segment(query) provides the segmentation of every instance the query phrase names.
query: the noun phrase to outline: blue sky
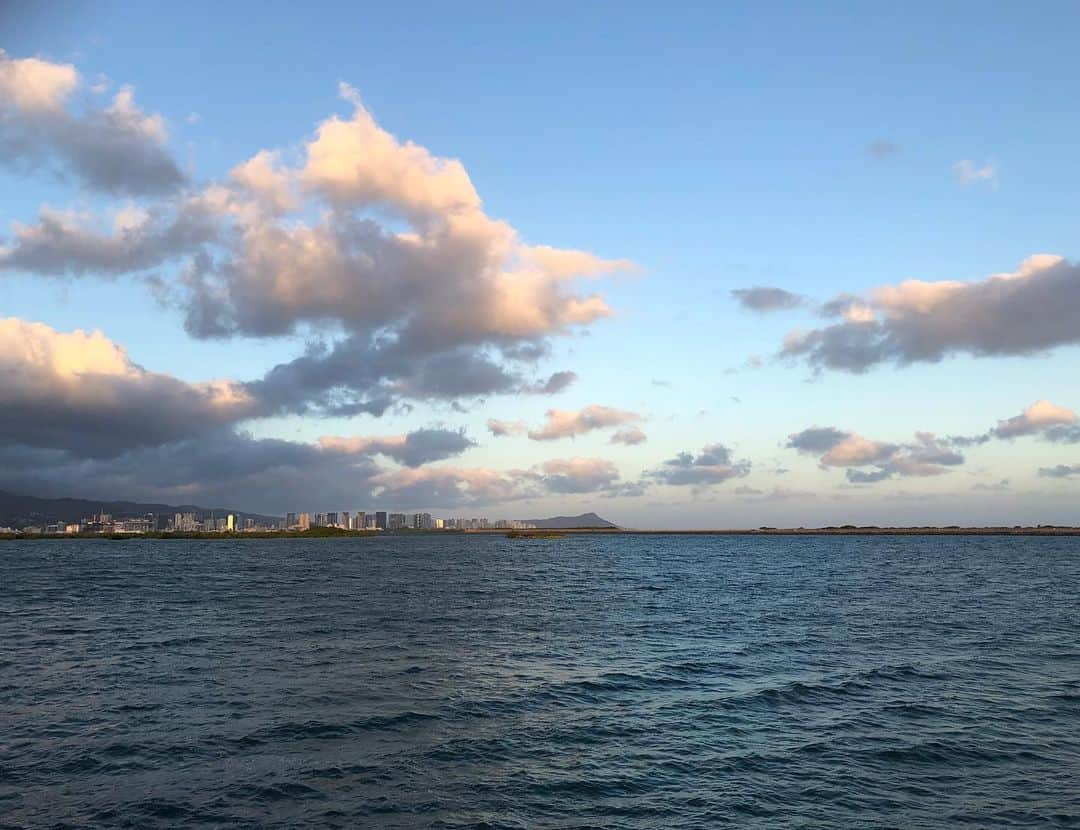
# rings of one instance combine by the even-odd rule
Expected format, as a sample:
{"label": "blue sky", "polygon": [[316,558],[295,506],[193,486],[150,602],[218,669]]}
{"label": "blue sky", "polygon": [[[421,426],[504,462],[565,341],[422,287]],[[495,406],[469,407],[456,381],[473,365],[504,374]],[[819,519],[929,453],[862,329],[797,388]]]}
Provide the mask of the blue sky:
{"label": "blue sky", "polygon": [[[950,448],[963,458],[924,468],[910,463],[915,432],[976,437],[1044,399],[1067,412],[1077,408],[1077,349],[1068,318],[1041,321],[1021,298],[1012,305],[964,294],[937,317],[901,320],[939,334],[949,325],[1018,326],[1017,335],[945,335],[935,359],[884,358],[853,374],[805,351],[778,357],[789,331],[824,329],[819,303],[913,280],[979,284],[1042,252],[1066,258],[1034,277],[1053,284],[1065,309],[1075,297],[1077,147],[1080,119],[1068,105],[1080,65],[1074,47],[1080,16],[1075,4],[911,4],[890,9],[879,4],[603,5],[553,4],[527,11],[503,4],[436,4],[361,9],[349,4],[190,4],[181,9],[107,3],[36,8],[14,4],[0,16],[0,44],[10,61],[31,58],[77,68],[82,84],[65,106],[101,108],[127,83],[142,113],[160,114],[188,195],[221,181],[260,150],[279,150],[281,165],[299,170],[318,125],[334,114],[348,120],[354,105],[338,96],[340,81],[354,88],[380,129],[463,165],[488,217],[509,222],[528,244],[579,250],[635,266],[582,284],[583,294],[599,290],[614,316],[543,334],[551,350],[530,372],[574,371],[578,381],[550,398],[516,391],[444,397],[406,396],[381,416],[335,414],[317,406],[237,420],[233,429],[309,445],[323,436],[388,436],[426,428],[464,431],[478,445],[429,466],[492,470],[540,470],[550,459],[605,459],[620,474],[561,490],[540,472],[507,503],[458,488],[441,502],[387,505],[497,515],[594,510],[624,524],[713,526],[839,522],[1074,522],[1078,475],[1038,473],[1080,463],[1065,414],[1031,422],[1028,431]],[[104,280],[90,270],[47,276],[9,263],[0,270],[0,317],[43,323],[55,332],[98,329],[143,368],[193,385],[217,377],[248,383],[300,355],[307,341],[344,337],[340,322],[303,320],[291,334],[205,339],[185,333],[182,310],[144,286],[146,272],[175,282],[187,255]],[[34,223],[41,205],[102,217],[125,205],[150,206],[157,200],[80,187],[57,164],[29,164],[4,164],[1,244],[13,245],[12,222]],[[553,442],[491,435],[488,418],[541,425],[549,408],[578,412],[595,405],[631,413],[649,439],[634,446],[611,445],[607,426]],[[792,446],[792,436],[816,425],[899,448],[835,464]],[[717,444],[729,451],[704,479],[680,486],[661,475],[667,461]],[[235,482],[239,508],[284,511],[284,490],[270,470]],[[730,292],[754,286],[776,287],[806,299],[789,311],[749,311]],[[193,479],[150,485],[153,495],[229,496],[218,484]],[[124,447],[96,486],[142,487],[140,475],[120,476]],[[12,421],[7,443],[54,451],[46,439],[22,437]],[[889,472],[871,485],[851,480],[850,470]],[[307,206],[291,218],[316,223],[322,203]],[[383,498],[419,499],[434,491],[400,489]],[[983,177],[965,182],[955,166],[965,161]],[[77,424],[77,403],[67,402],[63,422]],[[63,464],[80,461],[65,438]],[[400,231],[402,218],[383,215],[386,228]],[[880,321],[899,311],[876,306]]]}

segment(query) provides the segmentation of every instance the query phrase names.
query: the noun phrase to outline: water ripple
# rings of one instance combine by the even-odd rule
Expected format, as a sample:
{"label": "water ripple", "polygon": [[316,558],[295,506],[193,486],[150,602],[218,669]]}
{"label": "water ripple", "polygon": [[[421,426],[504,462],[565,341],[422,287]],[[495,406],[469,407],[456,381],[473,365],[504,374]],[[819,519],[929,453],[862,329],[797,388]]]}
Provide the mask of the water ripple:
{"label": "water ripple", "polygon": [[551,545],[451,535],[277,543],[253,541],[0,544],[0,827],[181,827],[606,828],[1043,827],[1080,827],[1080,600],[1080,541],[1068,538],[845,538],[571,537]]}

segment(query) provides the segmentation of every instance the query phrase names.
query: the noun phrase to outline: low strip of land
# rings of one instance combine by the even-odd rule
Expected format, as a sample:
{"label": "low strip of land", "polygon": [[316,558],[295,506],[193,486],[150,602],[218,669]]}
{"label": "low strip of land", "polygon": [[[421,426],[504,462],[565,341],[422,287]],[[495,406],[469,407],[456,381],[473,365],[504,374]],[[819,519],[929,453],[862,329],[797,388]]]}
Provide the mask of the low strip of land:
{"label": "low strip of land", "polygon": [[320,528],[302,532],[280,531],[226,533],[166,532],[108,534],[0,534],[0,540],[86,539],[149,539],[219,541],[265,539],[370,538],[384,536],[500,535],[515,538],[543,538],[580,534],[603,535],[708,536],[908,536],[923,535],[946,536],[1080,536],[1080,526],[1048,526],[976,527],[948,526],[895,527],[844,525],[813,528],[787,528],[763,527],[752,529],[643,529],[621,528],[566,528],[555,531],[541,530],[508,531],[504,529],[444,530],[349,531],[329,528]]}

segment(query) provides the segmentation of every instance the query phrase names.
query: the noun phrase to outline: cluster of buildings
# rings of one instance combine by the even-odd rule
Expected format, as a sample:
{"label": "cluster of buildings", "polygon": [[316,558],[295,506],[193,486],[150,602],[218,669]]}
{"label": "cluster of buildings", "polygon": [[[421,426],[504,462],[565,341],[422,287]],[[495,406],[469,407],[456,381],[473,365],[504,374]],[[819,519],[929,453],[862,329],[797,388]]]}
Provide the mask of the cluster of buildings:
{"label": "cluster of buildings", "polygon": [[284,525],[285,530],[302,531],[315,527],[328,527],[349,530],[455,530],[510,529],[531,528],[535,525],[513,520],[497,520],[493,522],[487,518],[444,518],[434,517],[429,513],[414,513],[410,514],[381,511],[368,512],[363,510],[322,513],[288,513]]}
{"label": "cluster of buildings", "polygon": [[318,527],[372,531],[417,530],[469,530],[534,528],[533,524],[512,520],[490,520],[486,518],[437,518],[428,513],[403,513],[380,511],[342,511],[322,513],[289,513],[284,521],[272,521],[230,513],[220,515],[191,512],[176,513],[171,516],[150,514],[134,518],[122,518],[102,513],[74,522],[59,522],[23,527],[19,530],[0,527],[0,533],[20,533],[24,535],[124,534],[144,534],[152,532],[179,533],[244,533],[278,531],[300,532]]}
{"label": "cluster of buildings", "polygon": [[150,514],[139,517],[116,517],[107,513],[101,513],[73,522],[48,522],[37,525],[27,525],[20,529],[0,528],[0,533],[20,533],[24,535],[124,534],[144,534],[152,532],[262,532],[282,529],[279,522],[271,525],[249,517],[244,517],[238,514],[228,514],[221,516],[201,515],[191,511],[170,516]]}

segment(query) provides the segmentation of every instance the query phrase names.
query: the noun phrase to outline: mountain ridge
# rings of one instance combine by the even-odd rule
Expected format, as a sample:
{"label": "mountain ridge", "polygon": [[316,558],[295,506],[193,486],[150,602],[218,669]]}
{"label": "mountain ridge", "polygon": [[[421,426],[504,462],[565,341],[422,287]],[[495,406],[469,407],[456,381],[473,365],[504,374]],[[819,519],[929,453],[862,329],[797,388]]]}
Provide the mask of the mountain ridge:
{"label": "mountain ridge", "polygon": [[589,512],[574,516],[559,516],[542,519],[528,519],[522,521],[528,524],[534,524],[537,528],[544,529],[600,528],[617,528],[618,526],[600,517],[594,512]]}
{"label": "mountain ridge", "polygon": [[195,513],[200,519],[210,515],[222,516],[232,513],[259,520],[280,521],[280,517],[217,507],[209,508],[192,505],[171,505],[160,503],[145,503],[122,500],[100,500],[69,497],[53,498],[19,495],[0,489],[0,526],[42,522],[73,522],[98,513],[106,513],[123,518],[142,516],[151,513],[158,515],[173,515],[177,513]]}

